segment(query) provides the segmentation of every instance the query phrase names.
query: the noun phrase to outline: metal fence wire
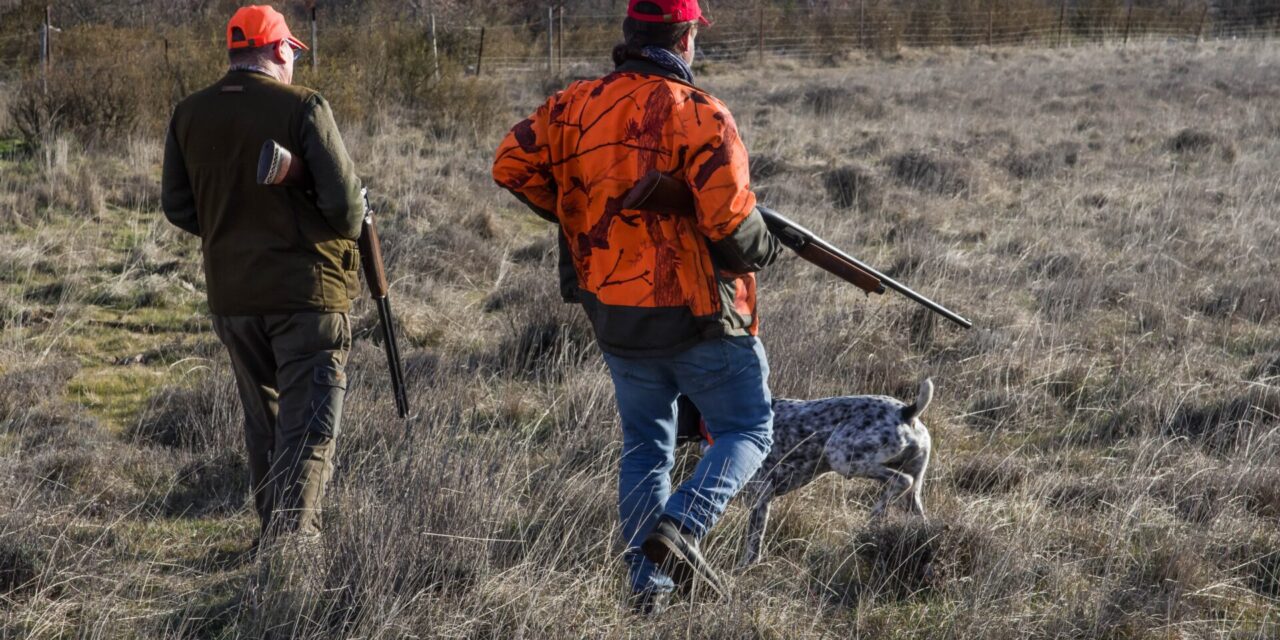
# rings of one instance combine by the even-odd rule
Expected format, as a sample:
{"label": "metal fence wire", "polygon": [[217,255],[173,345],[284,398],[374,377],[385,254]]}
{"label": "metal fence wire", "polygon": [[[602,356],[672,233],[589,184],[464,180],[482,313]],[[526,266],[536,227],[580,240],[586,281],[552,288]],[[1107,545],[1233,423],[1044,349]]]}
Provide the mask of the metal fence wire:
{"label": "metal fence wire", "polygon": [[[721,8],[712,15],[714,25],[700,32],[698,41],[700,59],[728,66],[760,64],[769,59],[834,60],[857,51],[892,51],[901,48],[1038,46],[1053,47],[1108,43],[1120,45],[1139,40],[1205,40],[1270,37],[1280,31],[1280,5],[1253,10],[1247,14],[1229,12],[1213,4],[1160,7],[1050,0],[1040,3],[1014,2],[959,3],[939,10],[934,3],[893,3],[882,0],[861,0],[838,9]],[[515,23],[447,22],[419,14],[403,19],[387,18],[327,23],[323,12],[311,12],[309,25],[296,25],[296,31],[314,38],[315,64],[358,64],[344,44],[357,31],[362,42],[417,40],[435,62],[474,75],[541,72],[568,73],[607,65],[613,46],[621,39],[620,15],[575,14],[552,4],[537,18]],[[106,46],[139,47],[135,34],[126,27],[85,24],[56,25],[56,5],[46,24],[0,26],[0,78],[12,79],[47,66],[45,58],[60,49],[60,41],[101,42]],[[150,37],[147,43],[172,42],[175,46],[220,48],[219,33],[193,39],[188,31]],[[58,64],[76,64],[73,50],[58,58]],[[391,56],[385,48],[359,55]],[[48,29],[50,49],[40,44]]]}

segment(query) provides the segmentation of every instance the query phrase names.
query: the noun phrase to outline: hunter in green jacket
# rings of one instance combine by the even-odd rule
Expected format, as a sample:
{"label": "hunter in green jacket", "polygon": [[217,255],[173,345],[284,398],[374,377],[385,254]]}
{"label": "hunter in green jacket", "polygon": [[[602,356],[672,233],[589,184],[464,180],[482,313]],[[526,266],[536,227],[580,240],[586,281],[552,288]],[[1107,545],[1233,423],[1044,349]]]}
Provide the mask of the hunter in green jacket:
{"label": "hunter in green jacket", "polygon": [[[317,92],[291,85],[295,54],[307,48],[290,33],[282,15],[268,6],[250,6],[239,9],[226,29],[231,67],[223,79],[183,100],[176,108],[167,134],[162,179],[162,208],[173,225],[200,237],[209,303],[216,332],[229,351],[244,411],[250,476],[263,534],[290,532],[315,535],[320,531],[320,504],[331,473],[347,376],[344,371],[351,340],[348,312],[358,289],[359,256],[356,245],[363,217],[362,189],[326,101]],[[306,161],[314,185],[309,188],[264,187],[255,183],[258,152],[272,138]]]}

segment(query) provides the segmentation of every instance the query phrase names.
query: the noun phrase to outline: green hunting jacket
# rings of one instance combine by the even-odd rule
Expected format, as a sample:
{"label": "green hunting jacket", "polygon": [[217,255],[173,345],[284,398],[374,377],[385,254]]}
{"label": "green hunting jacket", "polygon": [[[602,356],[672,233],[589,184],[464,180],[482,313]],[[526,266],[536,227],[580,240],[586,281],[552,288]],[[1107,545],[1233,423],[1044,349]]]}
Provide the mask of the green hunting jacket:
{"label": "green hunting jacket", "polygon": [[[233,70],[213,85],[186,98],[176,108],[168,130],[162,176],[162,207],[169,222],[201,238],[210,312],[224,316],[281,314],[313,311],[346,312],[359,289],[357,244],[363,217],[362,189],[327,102],[315,91],[282,83],[260,72]],[[313,183],[305,188],[261,186],[255,180],[260,147],[272,138],[304,161]]]}

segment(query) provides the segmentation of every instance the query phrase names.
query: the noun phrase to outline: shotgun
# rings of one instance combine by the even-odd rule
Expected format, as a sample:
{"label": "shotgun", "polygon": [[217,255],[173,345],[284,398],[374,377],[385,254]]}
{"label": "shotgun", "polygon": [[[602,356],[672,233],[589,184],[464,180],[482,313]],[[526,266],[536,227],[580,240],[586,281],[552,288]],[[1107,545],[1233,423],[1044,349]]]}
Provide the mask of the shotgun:
{"label": "shotgun", "polygon": [[[377,307],[398,415],[402,419],[409,418],[409,407],[402,363],[394,327],[394,322],[389,299],[389,285],[384,264],[381,245],[374,222],[372,208],[369,202],[367,190],[362,189],[364,204],[364,219],[358,245],[362,267],[370,295]],[[273,140],[264,142],[260,155],[257,176],[259,184],[270,186],[305,187],[309,185],[310,178],[302,161]]]}
{"label": "shotgun", "polygon": [[[826,242],[805,228],[768,207],[757,205],[769,230],[784,245],[791,249],[804,259],[871,294],[883,294],[888,288],[896,291],[965,329],[973,327],[971,322]],[[692,194],[684,183],[675,178],[655,170],[648,173],[626,194],[622,205],[624,209],[657,209],[693,213],[695,205]]]}

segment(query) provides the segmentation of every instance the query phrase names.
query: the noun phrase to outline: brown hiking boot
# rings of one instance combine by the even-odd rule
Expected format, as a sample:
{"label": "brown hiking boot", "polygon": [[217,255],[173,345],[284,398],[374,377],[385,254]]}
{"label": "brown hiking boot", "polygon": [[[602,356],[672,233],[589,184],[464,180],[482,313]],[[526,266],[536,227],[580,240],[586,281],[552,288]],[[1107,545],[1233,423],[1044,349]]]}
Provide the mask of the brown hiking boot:
{"label": "brown hiking boot", "polygon": [[719,576],[700,552],[696,538],[681,529],[674,520],[666,516],[662,516],[650,534],[646,537],[641,546],[642,552],[676,583],[678,589],[686,593],[691,591],[695,581],[700,581],[722,598],[725,594],[725,589]]}

